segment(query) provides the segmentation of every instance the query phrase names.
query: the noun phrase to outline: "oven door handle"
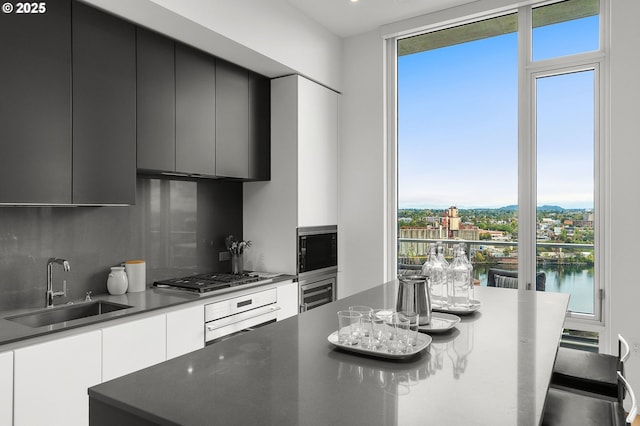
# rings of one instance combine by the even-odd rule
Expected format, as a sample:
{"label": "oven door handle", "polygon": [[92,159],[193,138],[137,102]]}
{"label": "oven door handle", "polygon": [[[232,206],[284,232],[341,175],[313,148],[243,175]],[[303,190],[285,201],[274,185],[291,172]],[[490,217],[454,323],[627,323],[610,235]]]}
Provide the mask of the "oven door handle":
{"label": "oven door handle", "polygon": [[305,310],[306,311],[313,308],[317,306],[319,306],[332,302],[332,298],[323,298],[325,299],[320,299],[310,303],[306,303],[304,304]]}
{"label": "oven door handle", "polygon": [[320,295],[331,291],[332,289],[332,285],[328,285],[324,287],[319,289],[315,288],[312,290],[316,290],[318,291],[309,292],[305,292],[304,295],[305,298],[308,298]]}
{"label": "oven door handle", "polygon": [[282,309],[278,306],[271,305],[259,308],[258,308],[238,314],[233,315],[233,321],[224,321],[224,322],[215,324],[207,323],[206,327],[208,331],[213,331],[219,328],[226,326],[230,324],[236,323],[247,320],[269,313],[277,311]]}

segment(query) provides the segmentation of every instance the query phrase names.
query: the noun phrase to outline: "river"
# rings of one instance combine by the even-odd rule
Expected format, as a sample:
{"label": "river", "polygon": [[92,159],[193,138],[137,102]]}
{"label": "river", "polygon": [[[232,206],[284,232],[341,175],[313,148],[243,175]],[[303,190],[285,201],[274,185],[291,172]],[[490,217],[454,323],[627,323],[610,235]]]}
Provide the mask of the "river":
{"label": "river", "polygon": [[[594,314],[594,269],[593,265],[539,265],[537,271],[546,273],[546,286],[545,291],[552,292],[561,292],[570,294],[569,311],[576,312]],[[480,285],[486,286],[487,276],[487,270],[490,268],[511,269],[502,265],[474,265],[474,277],[480,280]]]}

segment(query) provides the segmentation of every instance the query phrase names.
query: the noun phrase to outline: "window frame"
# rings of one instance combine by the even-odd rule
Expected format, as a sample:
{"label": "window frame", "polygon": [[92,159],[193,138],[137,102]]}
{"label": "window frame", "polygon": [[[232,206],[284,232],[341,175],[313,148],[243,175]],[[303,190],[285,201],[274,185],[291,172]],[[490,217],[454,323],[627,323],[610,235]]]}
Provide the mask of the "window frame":
{"label": "window frame", "polygon": [[[386,179],[385,198],[387,205],[385,216],[386,229],[385,236],[385,272],[387,279],[394,279],[397,273],[397,171],[397,119],[398,113],[397,90],[397,40],[425,33],[449,28],[516,12],[518,16],[518,215],[519,224],[518,247],[522,254],[519,260],[519,275],[529,277],[528,282],[533,282],[536,270],[536,188],[535,105],[535,88],[536,78],[593,68],[596,87],[594,103],[595,136],[594,157],[594,209],[595,217],[594,254],[595,258],[594,279],[594,316],[571,312],[567,314],[566,328],[600,332],[600,350],[606,350],[606,342],[610,341],[607,330],[609,303],[605,295],[610,292],[610,199],[610,145],[607,130],[609,121],[609,102],[607,97],[609,92],[608,57],[609,0],[600,0],[599,31],[600,41],[599,50],[536,61],[532,61],[532,8],[559,2],[563,0],[530,2],[523,6],[513,5],[482,13],[470,11],[468,15],[463,15],[464,6],[459,17],[446,19],[438,14],[433,15],[434,23],[409,31],[398,31],[384,35],[386,119],[385,123],[386,161]],[[527,291],[524,285],[518,291]]]}

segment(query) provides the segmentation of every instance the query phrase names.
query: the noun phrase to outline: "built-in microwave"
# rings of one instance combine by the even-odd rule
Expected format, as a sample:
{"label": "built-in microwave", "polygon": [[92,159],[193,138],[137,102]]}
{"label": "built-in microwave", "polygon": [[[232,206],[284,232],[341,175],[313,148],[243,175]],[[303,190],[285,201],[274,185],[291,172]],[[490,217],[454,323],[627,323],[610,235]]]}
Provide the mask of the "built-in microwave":
{"label": "built-in microwave", "polygon": [[298,257],[297,272],[299,277],[312,274],[335,273],[337,270],[337,226],[332,226],[299,227],[297,230],[297,249]]}

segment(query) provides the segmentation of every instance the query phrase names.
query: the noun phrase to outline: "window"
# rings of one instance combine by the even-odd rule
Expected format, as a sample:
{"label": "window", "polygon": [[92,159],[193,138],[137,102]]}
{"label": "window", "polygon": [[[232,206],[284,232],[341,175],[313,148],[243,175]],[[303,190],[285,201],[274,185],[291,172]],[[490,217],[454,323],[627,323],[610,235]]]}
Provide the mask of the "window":
{"label": "window", "polygon": [[600,45],[599,40],[599,0],[582,0],[580,1],[565,1],[537,7],[532,10],[532,54],[535,61],[598,50]]}
{"label": "window", "polygon": [[[469,244],[466,251],[471,257],[480,259],[475,268],[476,278],[485,282],[489,265],[486,261],[492,259],[508,262],[508,267],[517,269],[517,236],[518,124],[517,119],[518,63],[517,14],[510,14],[405,39],[398,41],[398,169],[399,237],[425,240],[415,243],[401,241],[399,245],[399,263],[406,265],[424,264],[430,242],[441,240],[486,241],[482,244]],[[445,244],[446,255],[451,259],[453,244]],[[496,244],[486,244],[489,239]]]}
{"label": "window", "polygon": [[490,267],[516,270],[529,290],[537,272],[546,273],[546,290],[572,293],[570,308],[572,319],[601,322],[601,291],[604,287],[605,258],[600,254],[606,205],[600,199],[607,177],[606,163],[600,158],[607,149],[601,133],[604,56],[606,43],[602,40],[601,6],[600,0],[568,0],[525,7],[485,19],[397,38],[394,51],[396,55],[397,111],[395,134],[397,141],[397,268],[415,269],[424,262],[429,243],[442,239],[451,245],[462,239],[475,265],[475,279],[484,286]]}
{"label": "window", "polygon": [[[584,70],[535,78],[536,94],[537,199],[539,206],[547,206],[546,210],[538,207],[537,218],[537,269],[546,271],[547,291],[564,292],[571,294],[569,310],[576,313],[591,315],[595,314],[596,300],[594,290],[594,215],[593,211],[594,191],[594,143],[595,69]],[[557,205],[563,205],[563,210],[555,210]]]}

